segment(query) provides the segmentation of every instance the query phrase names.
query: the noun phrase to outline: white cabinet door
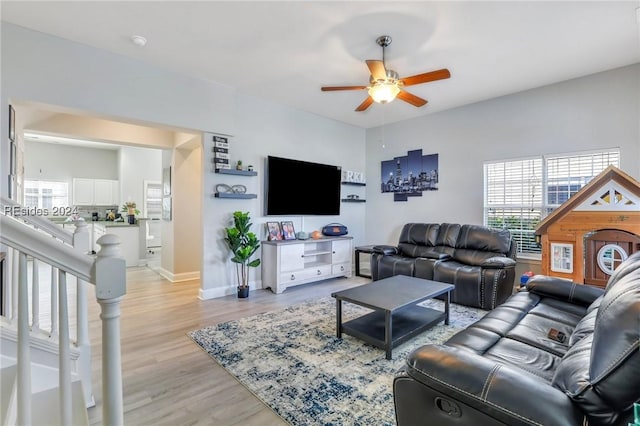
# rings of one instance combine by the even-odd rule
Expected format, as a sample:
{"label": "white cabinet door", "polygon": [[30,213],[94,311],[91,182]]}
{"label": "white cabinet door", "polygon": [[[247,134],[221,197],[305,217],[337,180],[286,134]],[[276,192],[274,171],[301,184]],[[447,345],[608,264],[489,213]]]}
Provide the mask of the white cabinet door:
{"label": "white cabinet door", "polygon": [[93,205],[94,201],[94,179],[77,178],[73,178],[73,205]]}
{"label": "white cabinet door", "polygon": [[284,244],[279,247],[280,251],[280,271],[284,272],[289,271],[296,271],[304,269],[304,244]]}
{"label": "white cabinet door", "polygon": [[336,240],[332,242],[332,263],[335,264],[340,263],[351,262],[351,255],[352,257],[351,248],[351,240]]}
{"label": "white cabinet door", "polygon": [[110,201],[109,205],[115,205],[119,206],[120,204],[120,182],[117,180],[111,180],[112,192],[111,190],[112,196],[111,203]]}
{"label": "white cabinet door", "polygon": [[94,205],[112,205],[114,197],[113,196],[113,185],[111,180],[96,179],[94,182]]}

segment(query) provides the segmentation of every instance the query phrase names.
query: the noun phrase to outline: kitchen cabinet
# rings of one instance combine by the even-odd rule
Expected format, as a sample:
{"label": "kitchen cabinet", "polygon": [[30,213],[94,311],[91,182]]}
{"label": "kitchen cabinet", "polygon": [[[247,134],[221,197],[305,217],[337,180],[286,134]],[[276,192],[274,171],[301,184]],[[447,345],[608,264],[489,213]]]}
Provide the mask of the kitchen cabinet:
{"label": "kitchen cabinet", "polygon": [[138,266],[140,257],[139,242],[139,235],[140,229],[138,225],[118,224],[114,224],[107,222],[105,224],[93,222],[93,245],[96,252],[100,251],[100,247],[96,241],[102,236],[106,234],[112,234],[118,236],[120,240],[119,248],[121,255],[125,260],[127,267]]}
{"label": "kitchen cabinet", "polygon": [[99,205],[104,206],[119,205],[119,180],[77,178],[73,178],[73,205],[83,205],[94,206]]}

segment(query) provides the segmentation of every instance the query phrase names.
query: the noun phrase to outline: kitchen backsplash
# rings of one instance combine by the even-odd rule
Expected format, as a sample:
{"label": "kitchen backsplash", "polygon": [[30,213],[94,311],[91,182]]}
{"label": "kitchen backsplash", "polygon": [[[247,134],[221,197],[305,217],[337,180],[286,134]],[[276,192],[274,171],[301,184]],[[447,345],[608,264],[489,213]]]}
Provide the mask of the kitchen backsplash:
{"label": "kitchen backsplash", "polygon": [[119,206],[114,205],[108,206],[88,206],[77,206],[78,214],[87,221],[91,221],[94,213],[97,213],[97,220],[103,221],[106,220],[106,216],[108,211],[112,211],[115,213],[120,213]]}

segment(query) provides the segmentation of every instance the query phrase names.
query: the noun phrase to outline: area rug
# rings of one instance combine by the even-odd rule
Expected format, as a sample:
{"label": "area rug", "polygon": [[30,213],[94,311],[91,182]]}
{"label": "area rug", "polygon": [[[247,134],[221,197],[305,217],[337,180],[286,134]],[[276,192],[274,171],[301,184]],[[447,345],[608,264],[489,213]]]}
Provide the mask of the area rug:
{"label": "area rug", "polygon": [[[450,325],[438,325],[393,350],[393,360],[386,360],[384,351],[345,334],[341,339],[336,338],[335,299],[327,297],[278,310],[215,325],[188,333],[191,338],[222,366],[287,422],[294,425],[395,425],[392,385],[394,374],[403,364],[409,352],[415,348],[425,344],[442,342],[482,317],[486,311],[451,304]],[[371,311],[363,307],[343,302],[343,322]],[[443,301],[429,300],[422,305],[443,311]]]}

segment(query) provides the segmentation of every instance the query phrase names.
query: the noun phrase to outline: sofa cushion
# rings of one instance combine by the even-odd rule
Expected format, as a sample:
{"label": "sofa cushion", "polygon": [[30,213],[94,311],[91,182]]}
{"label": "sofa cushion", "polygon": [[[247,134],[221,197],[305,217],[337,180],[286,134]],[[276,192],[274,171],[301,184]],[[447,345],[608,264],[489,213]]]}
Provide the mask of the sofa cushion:
{"label": "sofa cushion", "polygon": [[400,254],[411,257],[423,257],[422,252],[428,251],[435,244],[440,224],[414,223],[409,223],[404,225],[399,238],[398,249]]}
{"label": "sofa cushion", "polygon": [[461,226],[460,224],[441,223],[438,234],[436,240],[434,244],[436,246],[444,246],[454,248],[460,232]]}
{"label": "sofa cushion", "polygon": [[[596,314],[593,333],[587,333],[581,338],[576,340],[560,363],[553,379],[553,385],[569,395],[596,424],[611,424],[616,422],[621,412],[627,412],[640,395],[640,301],[640,253],[636,253],[630,261],[635,264],[635,269],[618,275],[611,280],[597,310],[593,310]],[[589,326],[585,323],[580,328]]]}
{"label": "sofa cushion", "polygon": [[476,225],[463,225],[460,229],[460,233],[455,245],[455,250],[452,256],[458,261],[470,265],[480,265],[488,259],[494,257],[502,256],[504,257],[508,255],[511,245],[511,235],[509,230],[498,230]]}
{"label": "sofa cushion", "polygon": [[586,336],[594,332],[595,326],[595,322],[597,313],[597,309],[593,309],[595,310],[588,311],[586,316],[581,319],[572,332],[568,341],[568,345],[571,347]]}

